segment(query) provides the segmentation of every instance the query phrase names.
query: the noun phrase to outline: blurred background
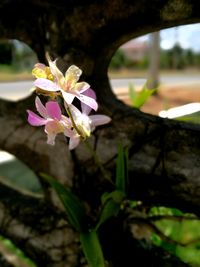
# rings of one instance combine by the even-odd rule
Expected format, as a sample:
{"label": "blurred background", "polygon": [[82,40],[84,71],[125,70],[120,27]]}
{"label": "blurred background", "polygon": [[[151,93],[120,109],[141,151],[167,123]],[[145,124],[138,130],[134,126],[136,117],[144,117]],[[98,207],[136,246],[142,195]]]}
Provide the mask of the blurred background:
{"label": "blurred background", "polygon": [[[199,72],[200,68],[200,40],[198,37],[200,33],[200,24],[191,24],[167,29],[136,38],[124,44],[117,50],[110,63],[109,72],[110,79],[113,90],[120,99],[131,105],[129,90],[130,84],[136,91],[140,91],[147,81],[148,88],[157,88],[157,93],[147,100],[141,108],[142,111],[157,115],[163,110],[200,100],[200,92],[199,88],[200,80]],[[15,100],[22,98],[30,94],[29,88],[32,88],[32,79],[31,70],[36,62],[38,62],[37,56],[29,46],[17,40],[4,40],[0,39],[0,97]]]}
{"label": "blurred background", "polygon": [[[163,30],[159,32],[155,32],[132,40],[124,44],[117,50],[110,63],[109,70],[109,76],[112,89],[116,96],[127,104],[138,108],[142,111],[155,115],[188,121],[195,123],[200,123],[200,38],[200,24],[192,24]],[[23,98],[30,94],[33,80],[31,72],[34,64],[38,62],[37,56],[29,46],[17,40],[10,40],[0,39],[0,97],[6,99],[15,101]],[[3,179],[14,186],[32,193],[42,194],[41,188],[37,178],[31,170],[13,156],[6,152],[0,150],[0,179]],[[200,266],[200,253],[198,248],[189,247],[186,251],[176,246],[168,248],[175,250],[177,254],[187,261],[192,261],[192,266]],[[190,238],[183,235],[185,228],[189,228],[192,236],[199,228],[199,222],[195,222],[182,224],[182,228],[177,224],[160,225],[167,231],[173,235],[177,235],[177,227],[181,232],[179,232],[180,238]],[[4,243],[10,241],[0,240],[0,251],[5,248]],[[33,266],[30,262],[23,266]],[[172,212],[172,210],[165,210],[165,212]]]}

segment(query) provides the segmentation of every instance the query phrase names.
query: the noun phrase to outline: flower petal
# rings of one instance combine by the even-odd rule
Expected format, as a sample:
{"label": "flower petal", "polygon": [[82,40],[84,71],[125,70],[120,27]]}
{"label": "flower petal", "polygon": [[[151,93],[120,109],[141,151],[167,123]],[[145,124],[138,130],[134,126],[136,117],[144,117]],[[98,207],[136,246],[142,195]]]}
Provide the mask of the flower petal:
{"label": "flower petal", "polygon": [[69,143],[69,150],[73,150],[76,146],[77,147],[80,142],[80,137],[76,135],[74,135],[74,136],[70,138]]}
{"label": "flower petal", "polygon": [[110,122],[111,120],[111,118],[105,115],[93,115],[89,116],[89,117],[91,121],[91,126],[93,130],[94,130],[94,129],[96,126],[106,124]]}
{"label": "flower petal", "polygon": [[69,105],[69,107],[71,114],[73,118],[74,124],[75,122],[76,128],[73,130],[77,131],[78,134],[84,138],[89,137],[91,133],[91,122],[90,117],[85,114],[81,113],[74,105]]}
{"label": "flower petal", "polygon": [[48,116],[46,108],[42,103],[39,97],[37,96],[35,100],[35,104],[36,108],[39,113],[43,118],[47,118]]}
{"label": "flower petal", "polygon": [[75,65],[71,65],[67,70],[65,74],[65,80],[68,80],[74,82],[72,83],[76,83],[79,79],[82,73],[82,70],[76,66]]}
{"label": "flower petal", "polygon": [[[82,93],[84,95],[92,98],[96,100],[96,95],[94,91],[95,90],[93,90],[90,88],[88,89]],[[90,113],[91,109],[92,108],[82,102],[81,103],[81,109],[83,113],[84,114],[88,115]]]}
{"label": "flower petal", "polygon": [[60,107],[58,103],[54,101],[50,101],[46,103],[46,109],[47,113],[50,118],[60,120],[61,118],[61,111]]}
{"label": "flower petal", "polygon": [[[68,106],[68,109],[69,108],[73,118],[75,122],[79,119],[82,115],[81,111],[73,105],[72,104]],[[67,107],[65,108],[67,109]]]}
{"label": "flower petal", "polygon": [[46,66],[44,64],[38,63],[36,64],[35,65],[35,66],[32,71],[32,75],[33,75],[37,78],[47,78],[46,71],[45,73],[45,68]]}
{"label": "flower petal", "polygon": [[74,135],[74,133],[72,129],[72,125],[71,120],[67,117],[63,115],[61,115],[61,118],[60,123],[63,127],[63,132],[65,136],[69,137],[73,137]]}
{"label": "flower petal", "polygon": [[52,145],[52,146],[56,144],[55,143],[56,134],[52,133],[47,133],[47,144]]}
{"label": "flower petal", "polygon": [[63,127],[58,121],[54,120],[51,120],[47,122],[45,126],[45,131],[47,134],[48,138],[47,143],[53,145],[54,145],[55,141],[55,138],[57,134],[63,132]]}
{"label": "flower petal", "polygon": [[87,105],[96,111],[98,109],[98,105],[95,99],[92,98],[84,95],[82,94],[78,95],[75,96],[83,103]]}
{"label": "flower petal", "polygon": [[69,129],[70,128],[65,127],[64,132],[63,132],[66,137],[72,138],[74,135],[74,134],[73,130]]}
{"label": "flower petal", "polygon": [[61,89],[61,92],[65,101],[67,104],[71,104],[73,101],[76,95],[72,93],[68,93]]}
{"label": "flower petal", "polygon": [[35,126],[41,126],[46,124],[47,120],[42,118],[33,112],[29,110],[27,110],[28,114],[28,121],[30,125]]}
{"label": "flower petal", "polygon": [[39,78],[35,80],[34,85],[37,87],[47,91],[54,91],[52,92],[60,91],[60,88],[55,84],[57,83],[55,83],[50,80],[42,78]]}
{"label": "flower petal", "polygon": [[36,63],[34,66],[34,68],[45,69],[46,67],[46,65],[42,63]]}
{"label": "flower petal", "polygon": [[90,88],[89,87],[86,91],[85,90],[83,94],[96,100],[96,94],[94,90]]}
{"label": "flower petal", "polygon": [[45,132],[48,133],[57,134],[63,132],[64,129],[62,124],[61,124],[56,120],[48,120],[45,126]]}
{"label": "flower petal", "polygon": [[78,91],[81,93],[89,89],[90,87],[90,85],[88,83],[84,82],[78,82],[80,83],[76,83],[73,89],[73,90]]}
{"label": "flower petal", "polygon": [[[61,120],[60,121],[63,125],[69,129],[71,129],[72,128],[72,124],[70,118],[66,117],[65,115],[61,115]],[[65,101],[64,104],[65,106]]]}
{"label": "flower petal", "polygon": [[46,57],[49,64],[49,65],[51,72],[55,78],[57,83],[62,84],[64,81],[64,76],[61,71],[60,71],[56,65],[56,60],[54,61],[51,60],[49,55],[50,54],[46,53]]}

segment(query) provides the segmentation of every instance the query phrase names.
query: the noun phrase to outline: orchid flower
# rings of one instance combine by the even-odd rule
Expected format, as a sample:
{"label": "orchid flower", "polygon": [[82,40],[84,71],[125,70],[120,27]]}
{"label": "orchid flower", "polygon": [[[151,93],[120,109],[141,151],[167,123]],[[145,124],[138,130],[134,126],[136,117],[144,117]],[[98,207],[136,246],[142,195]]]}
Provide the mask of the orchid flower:
{"label": "orchid flower", "polygon": [[48,79],[53,81],[54,79],[54,78],[49,67],[48,67],[44,64],[40,63],[36,63],[34,66],[33,71],[32,69],[32,74],[37,78],[43,78]]}
{"label": "orchid flower", "polygon": [[[54,61],[51,60],[48,54],[46,55],[49,65],[50,72],[53,76],[54,80],[53,81],[46,76],[38,75],[39,70],[34,71],[36,74],[37,79],[34,83],[35,87],[40,89],[44,91],[51,92],[60,92],[66,102],[66,103],[70,105],[73,101],[75,97],[79,99],[82,102],[90,107],[95,110],[97,110],[98,106],[96,100],[83,94],[83,92],[87,90],[90,87],[88,83],[84,82],[78,82],[79,79],[82,73],[81,69],[74,65],[70,66],[64,76],[62,73],[58,68],[56,65],[56,60]],[[43,68],[39,67],[40,71]]]}
{"label": "orchid flower", "polygon": [[[41,63],[36,63],[38,64],[35,64],[33,69],[32,72],[32,76],[33,74],[36,78],[40,78],[47,79],[53,81],[54,79],[54,77],[52,73],[51,72],[50,67],[48,67],[45,65]],[[41,94],[47,96],[48,96],[52,99],[54,99],[60,94],[57,92],[50,91],[44,90],[40,89],[42,88],[34,87],[33,90],[36,91],[37,94]]]}
{"label": "orchid flower", "polygon": [[71,121],[65,116],[61,114],[61,110],[57,102],[53,101],[48,101],[45,106],[44,106],[38,96],[35,100],[35,105],[38,112],[41,116],[40,116],[29,110],[27,110],[28,114],[28,121],[30,125],[35,126],[45,126],[45,131],[48,137],[47,142],[48,144],[53,145],[55,144],[55,139],[57,134],[62,133],[66,136],[69,137],[73,137],[74,135],[73,131],[71,129]]}
{"label": "orchid flower", "polygon": [[[71,150],[75,148],[79,143],[81,139],[85,139],[91,135],[91,132],[95,130],[96,126],[97,126],[109,123],[111,120],[111,118],[105,115],[89,115],[91,108],[90,108],[84,104],[81,105],[82,112],[73,105],[66,106],[66,104],[65,103],[65,108],[70,110],[71,113],[73,118],[74,124],[77,126],[73,129],[74,133],[70,138],[69,143],[69,149]],[[89,89],[87,92],[87,95],[92,95],[95,99],[94,91]]]}

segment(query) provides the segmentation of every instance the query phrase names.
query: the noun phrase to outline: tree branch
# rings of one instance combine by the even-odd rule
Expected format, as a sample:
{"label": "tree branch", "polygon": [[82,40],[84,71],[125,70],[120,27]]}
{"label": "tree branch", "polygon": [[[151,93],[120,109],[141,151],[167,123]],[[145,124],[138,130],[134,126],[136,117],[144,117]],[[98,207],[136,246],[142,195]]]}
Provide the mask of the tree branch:
{"label": "tree branch", "polygon": [[[129,148],[129,184],[128,189],[130,198],[137,199],[144,201],[149,205],[164,205],[178,208],[184,211],[193,212],[199,215],[200,206],[199,202],[200,194],[200,183],[198,178],[200,171],[200,143],[199,139],[200,129],[199,125],[184,123],[176,121],[164,119],[146,114],[134,109],[126,107],[116,112],[110,126],[97,131],[95,135],[97,139],[96,142],[97,154],[108,169],[109,167],[112,173],[116,162],[112,160],[116,158],[118,144],[120,143]],[[83,147],[79,146],[76,151],[79,162],[83,162]],[[89,161],[87,163],[87,169],[90,169],[88,165]],[[97,177],[94,182],[95,186]]]}
{"label": "tree branch", "polygon": [[[188,124],[175,121],[162,119],[157,117],[145,114],[121,104],[114,116],[111,124],[98,130],[95,135],[97,139],[96,145],[97,149],[97,153],[104,163],[111,161],[107,167],[114,167],[112,159],[116,157],[118,143],[121,142],[130,149],[130,160],[129,169],[130,173],[129,190],[130,195],[145,201],[153,201],[154,204],[172,206],[185,210],[199,214],[199,210],[200,184],[198,179],[200,171],[200,145],[199,138],[200,126],[192,124]],[[66,146],[66,140],[59,137],[54,148],[46,144],[46,137],[43,131],[35,127],[29,126],[24,118],[20,117],[20,114],[26,114],[27,101],[13,104],[5,101],[1,101],[0,118],[1,127],[5,130],[0,133],[0,148],[10,152],[23,161],[37,173],[41,172],[45,172],[57,178],[64,183],[71,186],[74,173],[72,157]],[[80,145],[75,152],[78,160],[76,168],[87,166],[88,170],[95,169],[87,164],[93,164],[91,155],[86,150],[84,145]],[[13,113],[13,109],[21,111]],[[106,148],[109,143],[109,150]],[[91,163],[87,163],[89,158]]]}
{"label": "tree branch", "polygon": [[[54,56],[63,58],[66,68],[72,64],[78,65],[83,71],[87,80],[95,90],[102,110],[113,117],[112,123],[96,131],[95,136],[91,141],[95,146],[100,159],[111,173],[114,173],[118,142],[128,147],[130,151],[129,174],[129,197],[133,199],[140,199],[148,205],[164,205],[176,207],[199,214],[200,183],[199,179],[200,167],[200,151],[199,126],[166,120],[143,114],[126,106],[115,98],[110,88],[107,74],[107,70],[111,59],[117,48],[123,43],[134,37],[168,27],[200,21],[200,4],[197,0],[143,1],[116,0],[110,1],[86,1],[83,6],[82,1],[19,1],[5,0],[0,4],[0,30],[2,38],[19,39],[30,45],[37,53],[40,59],[44,63],[44,53],[47,49]],[[90,210],[98,201],[98,194],[111,188],[106,183],[102,183],[102,178],[94,163],[90,154],[86,153],[85,146],[81,145],[73,153],[69,152],[63,137],[59,135],[55,147],[47,146],[44,131],[30,126],[26,123],[26,109],[31,107],[34,96],[16,103],[0,100],[0,148],[11,153],[20,159],[38,174],[42,171],[53,176],[68,186],[75,186],[83,201],[88,200]],[[38,266],[58,267],[67,266],[77,266],[79,250],[75,233],[68,226],[65,220],[42,200],[23,195],[2,184],[0,188],[0,231],[13,240],[21,247],[28,251],[30,256],[38,262]]]}

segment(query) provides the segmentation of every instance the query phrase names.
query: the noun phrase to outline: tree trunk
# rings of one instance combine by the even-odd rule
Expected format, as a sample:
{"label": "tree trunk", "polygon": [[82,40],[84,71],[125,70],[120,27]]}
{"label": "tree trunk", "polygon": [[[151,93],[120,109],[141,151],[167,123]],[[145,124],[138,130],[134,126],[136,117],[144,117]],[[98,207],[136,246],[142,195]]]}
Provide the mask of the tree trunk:
{"label": "tree trunk", "polygon": [[149,74],[148,81],[147,85],[149,89],[154,89],[158,87],[159,83],[159,78],[160,60],[160,34],[159,32],[155,32],[150,34],[150,38],[149,53]]}
{"label": "tree trunk", "polygon": [[[135,200],[139,200],[149,207],[156,205],[172,206],[199,215],[200,182],[198,178],[200,171],[200,141],[199,137],[200,127],[196,125],[166,120],[146,114],[127,106],[118,100],[112,92],[107,74],[109,63],[117,48],[126,41],[139,35],[171,26],[194,22],[200,19],[199,5],[196,1],[176,0],[166,1],[123,1],[119,0],[111,1],[94,1],[81,4],[81,1],[41,1],[23,1],[19,3],[9,0],[5,0],[0,6],[0,29],[2,37],[16,38],[25,42],[35,50],[41,62],[45,62],[45,51],[49,51],[52,58],[59,57],[58,64],[64,71],[71,64],[77,64],[83,71],[83,79],[87,81],[96,92],[98,101],[100,105],[99,113],[105,113],[112,117],[111,124],[100,128],[96,131],[90,141],[106,170],[114,177],[117,149],[120,142],[130,150],[128,198]],[[33,107],[34,95],[24,100],[14,103],[0,100],[0,123],[2,131],[0,131],[0,148],[13,154],[27,165],[40,177],[41,172],[48,173],[73,190],[87,207],[94,224],[102,193],[112,190],[112,186],[106,180],[83,143],[73,152],[69,152],[65,138],[58,136],[55,147],[51,147],[46,144],[46,137],[43,131],[29,126],[26,120],[26,109]],[[45,195],[41,198],[36,198],[16,191],[2,183],[0,187],[0,216],[1,234],[10,238],[30,256],[36,262],[38,267],[43,266],[53,267],[82,266],[85,262],[79,243],[78,234],[68,225],[67,220],[62,210],[54,208],[59,202],[49,197],[47,185],[41,180]],[[131,252],[137,249],[140,260],[139,266],[164,266],[166,253],[157,253],[145,252],[146,257],[140,257],[144,251],[132,236],[128,227],[123,232],[123,224],[129,219],[123,216],[111,221],[101,230],[100,236],[103,247],[104,253],[111,266],[127,266],[136,261]],[[174,266],[174,257],[169,257],[169,266]]]}

